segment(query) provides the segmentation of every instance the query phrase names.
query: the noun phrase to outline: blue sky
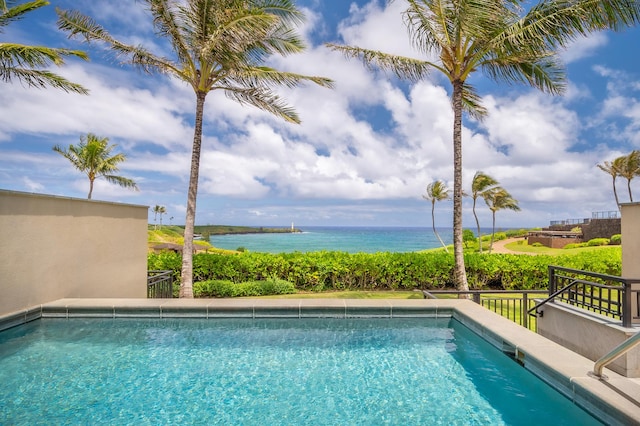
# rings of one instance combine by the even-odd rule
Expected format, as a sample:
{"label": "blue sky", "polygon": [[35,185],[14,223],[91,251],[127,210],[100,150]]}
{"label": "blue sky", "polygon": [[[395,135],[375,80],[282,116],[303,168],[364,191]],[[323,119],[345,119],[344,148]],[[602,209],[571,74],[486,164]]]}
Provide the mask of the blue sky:
{"label": "blue sky", "polygon": [[[441,178],[452,188],[452,114],[448,98],[448,84],[438,75],[413,85],[365,69],[358,61],[349,61],[323,46],[324,41],[351,44],[414,57],[400,14],[403,2],[306,0],[297,2],[308,18],[300,30],[308,45],[305,53],[286,58],[272,58],[271,66],[306,74],[324,76],[336,80],[333,91],[311,85],[279,92],[301,116],[302,125],[288,124],[252,107],[239,105],[214,92],[207,97],[196,223],[266,226],[342,225],[349,226],[431,226],[430,203],[421,198],[430,182]],[[91,132],[106,138],[128,157],[119,174],[137,180],[139,193],[96,180],[93,199],[166,207],[164,222],[184,223],[195,99],[192,89],[171,78],[146,75],[119,64],[98,48],[69,39],[56,28],[54,7],[79,10],[93,17],[121,41],[142,44],[159,53],[166,47],[154,36],[150,18],[139,1],[51,0],[50,5],[5,28],[0,40],[87,50],[92,61],[71,60],[56,72],[90,89],[90,96],[23,87],[19,82],[0,82],[0,189],[86,198],[89,181],[51,148],[55,145],[77,144],[81,135]],[[563,97],[553,97],[522,86],[498,85],[477,74],[473,79],[490,114],[482,124],[465,118],[463,137],[464,188],[479,169],[497,179],[520,202],[521,212],[498,211],[497,227],[545,227],[553,220],[591,217],[592,212],[616,210],[610,178],[595,165],[640,148],[640,28],[632,28],[620,33],[599,33],[573,43],[562,55],[568,69],[568,90]],[[452,202],[440,202],[436,210],[437,226],[451,227]],[[475,227],[470,200],[464,200],[464,227]],[[491,212],[482,204],[479,211],[481,226],[491,226]],[[621,201],[629,201],[624,180],[617,182]]]}

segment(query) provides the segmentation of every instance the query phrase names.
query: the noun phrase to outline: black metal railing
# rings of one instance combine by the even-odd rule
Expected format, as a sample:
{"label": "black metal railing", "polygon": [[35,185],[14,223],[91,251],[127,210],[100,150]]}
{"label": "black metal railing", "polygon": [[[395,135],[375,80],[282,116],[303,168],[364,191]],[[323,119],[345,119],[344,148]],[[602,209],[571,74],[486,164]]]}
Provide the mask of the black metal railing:
{"label": "black metal railing", "polygon": [[545,304],[556,300],[600,314],[620,320],[623,327],[630,327],[634,320],[640,319],[640,290],[631,288],[633,284],[640,283],[640,279],[628,279],[616,276],[554,266],[549,266],[549,296],[544,300],[529,310],[530,315],[543,316],[539,308]]}
{"label": "black metal railing", "polygon": [[147,298],[173,298],[173,271],[167,270],[149,270],[147,276]]}
{"label": "black metal railing", "polygon": [[476,290],[464,291],[446,290],[423,291],[424,298],[440,298],[440,296],[451,296],[458,297],[461,295],[470,295],[473,301],[488,309],[501,315],[533,331],[537,331],[537,322],[535,317],[530,317],[527,313],[531,308],[535,306],[536,300],[547,296],[547,290]]}

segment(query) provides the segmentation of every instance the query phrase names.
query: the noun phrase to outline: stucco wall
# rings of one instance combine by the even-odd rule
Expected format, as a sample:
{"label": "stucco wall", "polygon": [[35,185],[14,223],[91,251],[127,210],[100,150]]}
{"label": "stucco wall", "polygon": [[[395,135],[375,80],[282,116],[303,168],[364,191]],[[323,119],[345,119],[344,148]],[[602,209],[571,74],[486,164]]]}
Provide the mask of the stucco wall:
{"label": "stucco wall", "polygon": [[622,276],[626,278],[640,278],[640,264],[639,260],[640,256],[640,203],[627,203],[621,205],[621,212],[622,218],[621,222],[622,246]]}
{"label": "stucco wall", "polygon": [[[620,321],[611,319],[559,303],[550,303],[541,308],[543,315],[537,319],[538,333],[543,336],[595,362],[639,330],[633,328],[626,328],[619,326]],[[607,368],[627,377],[640,377],[640,347],[636,347],[607,366]]]}
{"label": "stucco wall", "polygon": [[146,298],[146,252],[148,207],[7,191],[0,190],[0,315],[6,314],[61,298]]}

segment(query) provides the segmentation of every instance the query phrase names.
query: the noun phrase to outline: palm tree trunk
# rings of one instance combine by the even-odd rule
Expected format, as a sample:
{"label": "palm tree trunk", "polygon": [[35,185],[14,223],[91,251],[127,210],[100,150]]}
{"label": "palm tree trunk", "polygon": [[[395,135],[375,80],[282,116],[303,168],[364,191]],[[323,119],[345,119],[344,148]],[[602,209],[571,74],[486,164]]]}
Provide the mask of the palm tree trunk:
{"label": "palm tree trunk", "polygon": [[491,254],[494,241],[495,231],[495,211],[492,211],[492,232],[489,250],[489,254]]}
{"label": "palm tree trunk", "polygon": [[[453,82],[453,103],[454,117],[453,140],[454,174],[453,203],[453,232],[454,254],[455,267],[454,272],[454,278],[458,291],[469,291],[464,261],[462,230],[462,91],[463,83],[458,79]],[[470,297],[466,294],[465,298]]]}
{"label": "palm tree trunk", "polygon": [[616,186],[616,180],[614,176],[613,181],[613,190],[616,203],[617,208],[620,210],[620,205],[618,196]]}
{"label": "palm tree trunk", "polygon": [[628,179],[627,182],[629,197],[630,198],[630,202],[633,202],[633,200],[631,188],[630,183],[631,183],[631,179]]}
{"label": "palm tree trunk", "polygon": [[433,200],[432,203],[432,212],[431,210],[432,216],[432,225],[433,231],[440,243],[443,247],[446,253],[448,253],[448,250],[446,246],[436,230],[435,223],[435,211],[434,213],[435,207],[435,200]]}
{"label": "palm tree trunk", "polygon": [[473,201],[473,207],[472,209],[475,220],[477,227],[477,234],[479,246],[479,252],[482,253],[482,240],[480,227],[479,220],[477,216],[475,208],[476,208],[476,199],[474,196]]}
{"label": "palm tree trunk", "polygon": [[90,178],[90,186],[88,195],[88,199],[91,199],[92,195],[92,192],[94,184],[94,180]]}
{"label": "palm tree trunk", "polygon": [[188,192],[187,206],[185,223],[180,290],[179,296],[182,298],[193,298],[193,241],[196,207],[196,203],[199,174],[199,168],[202,138],[202,129],[204,105],[206,94],[205,92],[196,92],[197,101],[196,108],[194,136],[192,154],[190,177]]}

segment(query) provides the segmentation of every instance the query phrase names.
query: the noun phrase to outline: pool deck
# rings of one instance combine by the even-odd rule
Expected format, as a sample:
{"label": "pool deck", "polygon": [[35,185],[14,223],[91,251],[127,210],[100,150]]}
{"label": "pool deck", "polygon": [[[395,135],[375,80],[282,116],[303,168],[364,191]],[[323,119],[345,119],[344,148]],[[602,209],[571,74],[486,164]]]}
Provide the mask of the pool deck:
{"label": "pool deck", "polygon": [[435,318],[455,318],[499,349],[515,358],[523,366],[608,425],[640,425],[640,379],[629,379],[605,368],[603,379],[591,375],[595,363],[468,300],[398,299],[265,299],[241,298],[237,299],[62,299],[0,317],[0,330],[41,318],[74,318],[83,317],[106,318],[232,318],[403,318],[412,317]]}

